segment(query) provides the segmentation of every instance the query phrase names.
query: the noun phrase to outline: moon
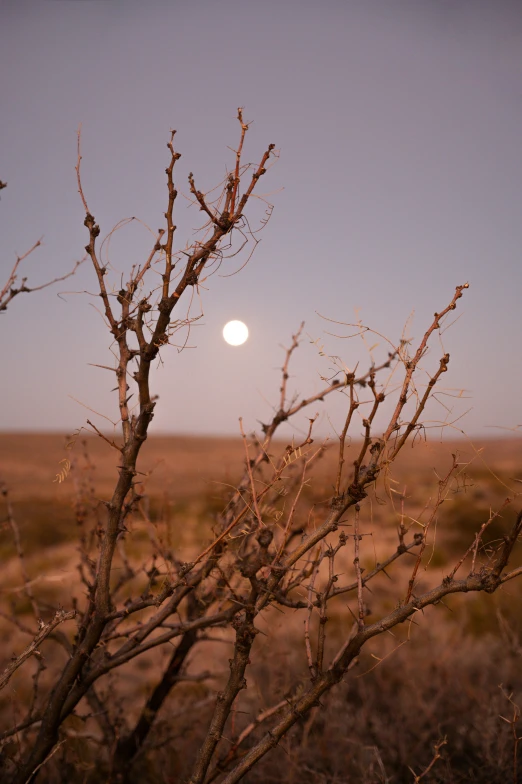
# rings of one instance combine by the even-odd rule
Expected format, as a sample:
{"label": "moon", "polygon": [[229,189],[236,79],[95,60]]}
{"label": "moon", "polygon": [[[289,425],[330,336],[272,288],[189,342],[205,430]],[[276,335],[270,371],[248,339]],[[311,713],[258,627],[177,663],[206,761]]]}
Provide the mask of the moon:
{"label": "moon", "polygon": [[242,345],[248,338],[249,332],[247,326],[242,321],[236,320],[231,320],[223,327],[223,338],[229,345],[236,346]]}

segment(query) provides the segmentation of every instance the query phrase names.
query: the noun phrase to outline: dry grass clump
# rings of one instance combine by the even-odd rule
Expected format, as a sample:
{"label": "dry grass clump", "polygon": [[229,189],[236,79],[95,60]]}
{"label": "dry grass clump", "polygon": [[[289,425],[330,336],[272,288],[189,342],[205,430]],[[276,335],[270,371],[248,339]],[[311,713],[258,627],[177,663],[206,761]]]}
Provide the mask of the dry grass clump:
{"label": "dry grass clump", "polygon": [[[411,641],[397,649],[397,638],[375,649],[384,660],[378,665],[377,653],[365,654],[346,677],[344,683],[307,716],[301,719],[278,747],[244,778],[245,784],[393,784],[416,781],[415,776],[427,784],[506,784],[522,774],[522,758],[517,759],[514,732],[521,736],[521,725],[513,725],[514,707],[522,704],[521,636],[499,615],[495,634],[486,634],[479,640],[459,635],[440,618],[434,624],[422,623],[422,633],[413,634]],[[185,683],[164,707],[151,736],[136,761],[128,784],[169,784],[182,781],[189,772],[189,763],[205,732],[215,691],[208,683]],[[217,757],[224,760],[232,744],[230,738],[245,729],[262,710],[299,692],[300,640],[295,638],[291,650],[265,651],[265,664],[257,664],[234,714],[232,725],[219,745]],[[69,784],[95,784],[101,774],[92,743],[87,743],[89,725],[74,716],[67,723],[68,740],[48,765],[46,783],[61,784],[66,773]],[[253,732],[247,748],[263,733],[261,727]],[[438,744],[440,756],[428,772]],[[110,766],[102,773],[111,781]]]}

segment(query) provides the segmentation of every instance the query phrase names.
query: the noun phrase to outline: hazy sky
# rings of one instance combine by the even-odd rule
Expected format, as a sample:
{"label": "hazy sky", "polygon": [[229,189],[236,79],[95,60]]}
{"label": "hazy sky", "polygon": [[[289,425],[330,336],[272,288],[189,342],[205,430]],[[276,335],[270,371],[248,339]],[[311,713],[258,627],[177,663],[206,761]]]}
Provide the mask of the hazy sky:
{"label": "hazy sky", "polygon": [[[236,108],[244,105],[245,118],[254,121],[247,139],[247,159],[257,159],[270,141],[276,144],[281,158],[264,179],[259,191],[275,204],[273,216],[249,265],[234,277],[210,277],[201,293],[204,315],[189,341],[198,348],[163,352],[165,364],[154,373],[153,390],[160,395],[153,432],[236,433],[240,414],[249,428],[266,419],[277,400],[283,345],[304,319],[306,333],[351,367],[369,362],[362,341],[330,338],[324,331],[350,332],[322,320],[316,312],[349,323],[359,318],[397,343],[413,310],[408,334],[418,341],[434,313],[448,304],[456,284],[471,283],[457,322],[442,338],[452,357],[445,387],[466,390],[466,399],[440,398],[455,409],[450,419],[472,409],[456,426],[471,434],[498,435],[522,422],[521,298],[522,292],[522,3],[499,0],[211,0],[147,2],[127,0],[0,0],[0,179],[8,182],[0,201],[2,284],[15,258],[43,234],[44,244],[24,266],[31,286],[68,271],[88,239],[75,180],[76,128],[83,126],[83,182],[89,205],[105,235],[122,217],[137,216],[155,229],[163,225],[168,129],[177,128],[177,187],[187,194],[186,173],[193,171],[200,190],[207,191],[222,178],[237,140]],[[92,416],[73,397],[114,420],[118,413],[110,375],[88,363],[109,364],[108,338],[92,297],[60,291],[95,291],[93,272],[86,263],[73,280],[43,292],[18,297],[0,318],[2,337],[0,429],[71,430]],[[303,396],[321,388],[320,374],[331,376],[333,365],[306,339],[294,367],[293,387]],[[109,256],[117,273],[143,261],[151,242],[146,230],[136,223],[115,236]],[[228,347],[220,335],[225,321],[237,318],[247,322],[252,338],[241,348]],[[182,196],[178,201],[178,242],[182,247],[201,218]],[[342,400],[331,407],[331,423],[340,424]],[[430,418],[443,420],[447,410],[435,403]],[[233,258],[219,272],[230,273],[240,265]],[[376,337],[377,360],[388,347]],[[435,366],[441,347],[435,342],[430,366]]]}

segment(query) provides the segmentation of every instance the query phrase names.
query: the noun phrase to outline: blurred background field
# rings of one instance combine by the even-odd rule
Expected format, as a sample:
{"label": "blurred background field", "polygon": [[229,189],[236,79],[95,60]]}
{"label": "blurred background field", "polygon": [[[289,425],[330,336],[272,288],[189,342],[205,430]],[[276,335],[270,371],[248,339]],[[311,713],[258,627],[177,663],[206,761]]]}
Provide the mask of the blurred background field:
{"label": "blurred background field", "polygon": [[[79,484],[87,474],[93,498],[109,501],[117,475],[118,453],[99,437],[81,434],[75,438],[58,434],[0,433],[0,479],[7,487],[28,552],[74,539],[77,533],[74,523],[74,504]],[[446,536],[459,538],[475,531],[477,523],[506,497],[522,489],[522,438],[504,438],[473,442],[462,439],[453,441],[417,440],[403,450],[389,478],[396,491],[405,491],[408,498],[406,513],[412,516],[432,497],[438,479],[448,470],[454,453],[465,468],[463,480],[451,495],[451,508],[445,507],[443,532]],[[140,461],[144,489],[152,517],[157,519],[168,512],[174,536],[182,527],[184,535],[189,533],[182,517],[187,509],[211,524],[213,512],[220,510],[242,475],[245,458],[244,447],[240,437],[154,436],[146,440]],[[324,502],[332,495],[338,446],[331,440],[324,456],[315,465],[307,491],[308,501]],[[388,521],[392,533],[395,528],[397,510],[390,510],[384,487],[381,480],[377,488],[377,502],[372,504],[372,517]],[[64,460],[69,460],[72,468],[64,482],[56,481]],[[347,451],[346,467],[357,453],[358,443],[353,443]],[[5,555],[9,544],[9,536],[4,534],[0,546]],[[272,446],[274,453],[288,442],[276,443]],[[66,448],[73,441],[74,447]]]}
{"label": "blurred background field", "polygon": [[[332,784],[414,781],[410,768],[420,773],[433,758],[433,745],[447,736],[441,758],[423,782],[514,782],[512,725],[499,717],[510,718],[514,709],[506,694],[522,705],[522,636],[520,586],[513,580],[492,596],[451,596],[410,624],[370,642],[343,685],[291,733],[246,782],[322,782]],[[118,454],[100,437],[78,435],[73,448],[65,449],[71,440],[60,434],[9,434],[0,434],[0,472],[21,537],[29,580],[47,619],[58,606],[82,605],[85,593],[77,568],[79,535],[105,513],[100,500],[108,500],[117,475]],[[439,511],[420,571],[419,586],[439,581],[469,545],[478,527],[522,488],[522,438],[481,440],[481,443],[419,440],[404,450],[389,476],[383,477],[362,506],[363,562],[366,571],[395,551],[400,518],[419,531],[415,523],[436,497],[439,479],[447,473],[455,453],[464,470]],[[139,512],[129,521],[125,555],[118,553],[114,573],[141,562],[152,536],[187,560],[206,547],[213,537],[213,524],[241,476],[246,456],[241,438],[166,436],[147,439],[140,464],[144,496]],[[213,696],[226,676],[231,648],[225,633],[217,629],[210,640],[201,643],[187,665],[186,679],[174,689],[161,714],[151,746],[144,750],[136,770],[139,782],[179,782],[209,720]],[[301,617],[282,607],[266,623],[271,636],[260,634],[256,642],[258,655],[248,677],[249,688],[240,695],[233,731],[238,732],[258,713],[294,693],[308,676]],[[29,642],[23,626],[34,624],[3,496],[1,513],[0,636],[3,666]],[[157,668],[173,650],[165,645],[122,667],[119,675],[102,682],[101,689],[110,690],[123,717],[137,716],[156,679]],[[304,491],[299,513],[313,525],[326,510],[335,478],[336,444],[332,443],[316,466]],[[392,609],[406,588],[414,558],[408,553],[374,581],[368,603],[368,622],[374,622],[382,611]],[[0,697],[1,730],[23,716],[32,695],[31,662],[17,672]],[[89,781],[93,753],[81,741],[82,733],[94,731],[85,720],[73,717],[64,724],[69,740],[70,781]],[[353,597],[340,597],[328,609],[328,652],[345,639],[352,623]],[[521,506],[515,497],[488,529],[486,544],[500,538]],[[42,646],[48,671],[40,677],[43,685],[60,664],[61,650],[51,639]],[[340,582],[353,580],[353,551],[349,545],[336,563]],[[54,481],[66,458],[71,464],[65,481]],[[147,577],[139,569],[132,583],[134,594]],[[347,458],[347,475],[359,444],[351,444]],[[14,610],[19,626],[5,617]],[[262,661],[277,661],[277,667],[265,667]],[[56,757],[57,772],[67,764]],[[273,444],[274,452],[286,444]]]}

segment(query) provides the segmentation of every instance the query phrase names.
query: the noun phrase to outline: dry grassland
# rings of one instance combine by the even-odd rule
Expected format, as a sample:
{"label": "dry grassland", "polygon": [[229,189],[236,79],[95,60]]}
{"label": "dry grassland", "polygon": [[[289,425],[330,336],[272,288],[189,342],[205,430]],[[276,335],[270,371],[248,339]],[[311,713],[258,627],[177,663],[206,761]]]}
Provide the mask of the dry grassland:
{"label": "dry grassland", "polygon": [[[507,680],[522,702],[522,677],[520,635],[520,587],[514,583],[493,597],[452,597],[444,608],[436,608],[396,637],[378,638],[366,650],[352,679],[310,720],[299,725],[281,750],[276,750],[247,782],[321,782],[333,784],[413,781],[407,766],[418,769],[430,762],[432,744],[445,735],[451,735],[450,751],[425,782],[504,781],[494,770],[509,771],[513,756],[509,732],[498,720],[499,710],[508,709],[498,684]],[[76,567],[77,513],[78,493],[100,499],[109,498],[117,473],[117,453],[99,438],[78,438],[73,450],[65,451],[66,438],[58,434],[0,434],[0,478],[6,483],[27,555],[27,569],[35,589],[48,607],[69,606],[73,595],[81,602],[84,591]],[[468,466],[464,483],[441,510],[434,544],[428,553],[430,569],[421,575],[421,581],[439,580],[450,559],[467,547],[478,524],[510,494],[522,488],[522,438],[469,442],[417,443],[403,452],[387,482],[381,481],[363,509],[363,526],[367,535],[362,563],[368,570],[397,546],[396,528],[401,512],[416,519],[436,492],[438,478],[448,470],[453,452]],[[161,536],[187,560],[211,541],[214,514],[222,509],[243,468],[244,450],[240,438],[153,437],[146,442],[140,467],[147,496],[140,515],[130,524],[128,554],[138,564],[150,536]],[[201,644],[189,664],[188,675],[207,670],[208,680],[182,683],[163,712],[157,732],[173,741],[144,759],[143,782],[179,781],[188,757],[182,751],[195,745],[205,725],[211,700],[226,673],[231,649],[226,637],[216,631],[213,642]],[[241,696],[240,707],[246,718],[291,693],[306,674],[302,621],[292,611],[273,611],[265,620],[271,637],[259,636],[248,690]],[[103,688],[113,690],[127,717],[137,714],[170,650],[155,650],[128,665]],[[22,623],[31,617],[10,530],[5,524],[0,533],[0,599],[4,613],[13,607]],[[319,518],[332,489],[336,457],[334,444],[318,464],[303,501],[302,514]],[[31,695],[31,679],[19,670],[1,697],[0,712],[3,728],[20,716]],[[397,584],[407,584],[409,564],[401,560],[375,583],[372,601],[380,611],[396,601]],[[347,600],[332,605],[328,629],[331,650],[346,634],[351,622]],[[3,665],[28,642],[22,630],[0,617]],[[520,506],[515,503],[491,528],[491,538],[498,537]],[[385,485],[407,492],[406,509],[389,501]],[[64,458],[72,460],[69,475],[63,483],[53,482]],[[45,649],[51,671],[61,655],[50,640]],[[353,554],[347,551],[339,563],[346,573],[353,574]],[[410,643],[391,654],[407,638]],[[74,716],[67,725],[74,733]],[[376,667],[380,658],[391,656]]]}

